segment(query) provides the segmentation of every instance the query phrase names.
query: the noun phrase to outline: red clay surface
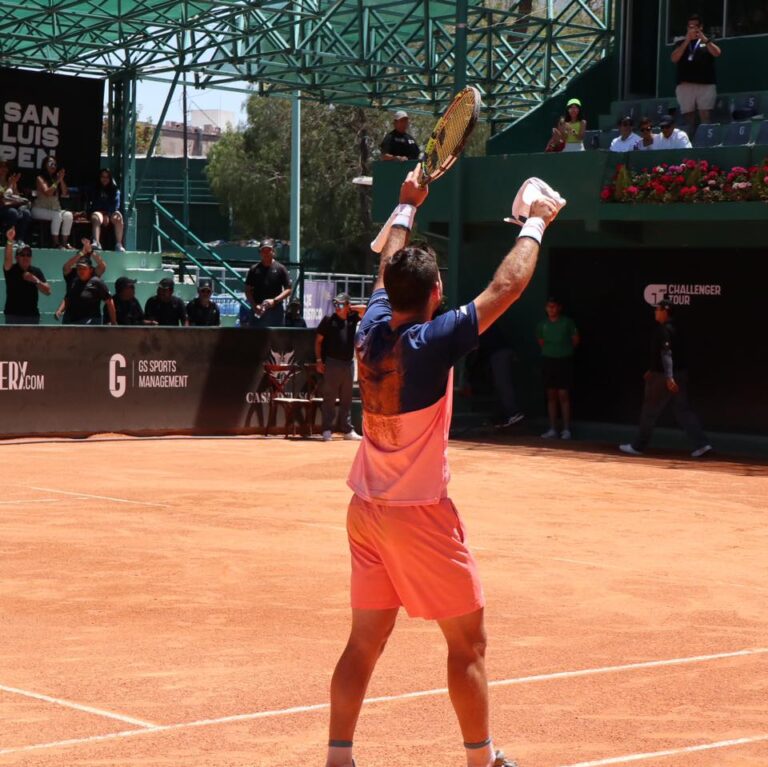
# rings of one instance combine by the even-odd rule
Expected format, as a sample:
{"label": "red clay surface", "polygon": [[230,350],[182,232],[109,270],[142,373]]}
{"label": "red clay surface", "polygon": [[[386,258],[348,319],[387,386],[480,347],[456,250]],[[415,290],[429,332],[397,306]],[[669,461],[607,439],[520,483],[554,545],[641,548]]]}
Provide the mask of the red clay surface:
{"label": "red clay surface", "polygon": [[[356,445],[272,439],[167,439],[3,444],[0,453],[0,765],[75,767],[241,767],[247,765],[324,764],[329,679],[348,630],[348,555],[344,527],[348,496],[344,478]],[[465,518],[488,596],[489,677],[506,683],[492,686],[493,736],[524,767],[617,764],[762,767],[768,766],[768,472],[765,467],[721,462],[664,461],[528,447],[453,443],[451,494]],[[444,648],[437,626],[402,615],[368,693],[396,698],[365,705],[355,745],[359,766],[463,765],[461,740],[444,687]],[[684,749],[743,738],[756,740],[697,751]],[[670,664],[605,670],[609,667],[660,661]],[[632,761],[631,756],[666,750],[675,753]],[[584,669],[597,672],[552,677]]]}

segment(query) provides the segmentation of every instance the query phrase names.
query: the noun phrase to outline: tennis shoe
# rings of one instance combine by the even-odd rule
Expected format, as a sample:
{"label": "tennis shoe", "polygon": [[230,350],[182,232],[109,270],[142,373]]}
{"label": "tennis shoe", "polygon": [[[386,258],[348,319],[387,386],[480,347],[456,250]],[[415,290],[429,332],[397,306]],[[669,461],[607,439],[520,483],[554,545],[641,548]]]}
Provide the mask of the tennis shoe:
{"label": "tennis shoe", "polygon": [[619,450],[624,453],[629,455],[636,456],[641,456],[643,453],[634,448],[631,443],[619,444]]}
{"label": "tennis shoe", "polygon": [[344,435],[344,440],[351,441],[362,441],[362,436],[356,433],[354,429]]}
{"label": "tennis shoe", "polygon": [[694,458],[698,458],[702,457],[713,450],[712,446],[709,444],[707,444],[695,450],[690,454]]}
{"label": "tennis shoe", "polygon": [[506,757],[503,751],[497,749],[495,753],[495,758],[493,763],[493,767],[518,767],[518,763],[514,760],[511,760]]}
{"label": "tennis shoe", "polygon": [[103,250],[101,243],[97,240],[93,240],[92,243],[92,250],[96,251],[100,251]]}
{"label": "tennis shoe", "polygon": [[328,430],[322,432],[322,441],[326,442],[332,440],[332,432]]}
{"label": "tennis shoe", "polygon": [[542,438],[547,439],[558,438],[559,434],[557,430],[552,427],[545,432],[541,436]]}
{"label": "tennis shoe", "polygon": [[564,440],[571,440],[572,438],[572,434],[570,430],[569,429],[565,429],[560,433],[560,438]]}
{"label": "tennis shoe", "polygon": [[116,252],[125,252],[125,248],[121,243],[117,243],[119,244],[116,244],[115,249]]}

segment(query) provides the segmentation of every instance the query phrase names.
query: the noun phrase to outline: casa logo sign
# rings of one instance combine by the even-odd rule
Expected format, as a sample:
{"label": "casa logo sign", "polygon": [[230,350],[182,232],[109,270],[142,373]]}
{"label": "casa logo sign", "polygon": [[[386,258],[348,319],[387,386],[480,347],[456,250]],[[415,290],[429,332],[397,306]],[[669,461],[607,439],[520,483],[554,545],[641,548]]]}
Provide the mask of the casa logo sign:
{"label": "casa logo sign", "polygon": [[24,391],[45,390],[45,374],[34,373],[30,370],[28,361],[18,361],[0,360],[0,391]]}
{"label": "casa logo sign", "polygon": [[720,297],[722,293],[722,286],[718,284],[648,284],[644,290],[644,299],[650,306],[655,306],[663,299],[670,301],[673,305],[690,306],[693,298],[704,297]]}
{"label": "casa logo sign", "polygon": [[124,396],[129,387],[136,389],[184,389],[188,387],[189,375],[180,373],[177,361],[173,359],[145,359],[133,360],[129,363],[123,355],[118,353],[112,355],[109,361],[109,392],[115,398],[120,398]]}

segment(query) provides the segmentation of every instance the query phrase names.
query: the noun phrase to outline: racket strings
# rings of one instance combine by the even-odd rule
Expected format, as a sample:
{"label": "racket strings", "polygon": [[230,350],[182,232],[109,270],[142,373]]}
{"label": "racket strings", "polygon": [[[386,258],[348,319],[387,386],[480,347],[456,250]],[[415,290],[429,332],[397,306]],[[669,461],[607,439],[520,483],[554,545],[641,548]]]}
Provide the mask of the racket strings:
{"label": "racket strings", "polygon": [[428,143],[425,161],[426,171],[430,176],[445,164],[449,167],[456,155],[460,150],[477,117],[477,100],[473,92],[469,91],[463,94],[461,98],[457,99],[436,127]]}

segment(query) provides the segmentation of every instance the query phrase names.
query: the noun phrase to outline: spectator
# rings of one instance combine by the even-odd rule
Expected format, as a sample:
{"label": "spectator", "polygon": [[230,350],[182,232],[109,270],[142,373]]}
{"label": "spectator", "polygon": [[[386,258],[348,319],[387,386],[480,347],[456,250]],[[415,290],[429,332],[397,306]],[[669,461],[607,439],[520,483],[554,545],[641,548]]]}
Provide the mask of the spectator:
{"label": "spectator", "polygon": [[69,284],[65,300],[64,323],[69,324],[92,325],[102,325],[101,302],[105,303],[109,325],[117,324],[114,302],[105,283],[96,275],[92,262],[88,256],[79,256],[76,265],[76,278]]}
{"label": "spectator", "polygon": [[406,161],[419,159],[420,149],[415,139],[408,133],[409,121],[408,113],[401,110],[395,113],[393,121],[393,130],[385,136],[380,146],[382,160],[393,161]]}
{"label": "spectator", "polygon": [[[545,438],[560,437],[565,440],[571,439],[571,408],[570,391],[573,385],[573,359],[575,350],[581,340],[574,320],[562,314],[562,304],[556,299],[550,296],[545,305],[547,320],[541,322],[537,329],[537,340],[542,349],[542,369],[543,381],[547,394],[549,429],[541,436]],[[562,421],[562,431],[557,430],[558,414],[558,404]]]}
{"label": "spectator", "polygon": [[241,302],[239,310],[237,325],[239,327],[255,327],[256,317],[252,307],[250,305],[246,307]]}
{"label": "spectator", "polygon": [[[92,243],[86,238],[82,238],[82,249],[65,262],[62,268],[62,273],[65,284],[65,293],[78,279],[78,275],[75,267],[80,258],[84,256],[95,261],[94,275],[101,278],[106,271],[107,265],[98,252],[92,250]],[[57,320],[63,318],[63,323],[67,324],[71,321],[66,313],[66,296],[59,306],[55,314]]]}
{"label": "spectator", "polygon": [[261,261],[250,268],[247,274],[245,284],[246,297],[253,310],[255,316],[251,323],[251,327],[280,327],[284,325],[284,315],[283,300],[291,293],[291,281],[287,270],[284,266],[274,259],[274,241],[268,237],[260,242],[260,251]]}
{"label": "spectator", "polygon": [[715,60],[723,51],[704,33],[701,16],[694,14],[688,18],[686,35],[671,55],[671,61],[677,65],[677,83],[676,95],[680,110],[687,125],[689,135],[693,137],[696,126],[696,112],[698,108],[700,123],[709,123],[711,114],[716,102],[716,69]]}
{"label": "spectator", "polygon": [[307,328],[307,324],[302,315],[303,313],[303,308],[301,300],[297,298],[293,298],[289,304],[286,313],[285,325],[288,327]]}
{"label": "spectator", "polygon": [[624,116],[619,121],[619,136],[613,139],[610,145],[610,151],[615,152],[625,152],[634,150],[638,144],[642,141],[641,137],[633,131],[634,122],[631,116]]}
{"label": "spectator", "polygon": [[0,159],[0,229],[6,230],[11,227],[15,229],[17,246],[22,247],[28,240],[28,230],[31,220],[31,213],[29,207],[29,200],[19,194],[18,185],[20,174],[11,174],[8,163]]}
{"label": "spectator", "polygon": [[73,223],[73,214],[69,211],[62,210],[60,200],[69,196],[69,192],[65,179],[65,169],[58,169],[56,159],[48,155],[42,162],[39,174],[36,179],[36,190],[37,194],[31,210],[32,219],[50,222],[52,244],[62,249],[73,249],[68,241]]}
{"label": "spectator", "polygon": [[148,299],[145,305],[145,318],[161,326],[189,326],[186,309],[183,300],[173,294],[174,290],[174,280],[166,277],[160,280],[156,294]]}
{"label": "spectator", "polygon": [[357,326],[366,309],[365,305],[351,305],[349,296],[345,293],[340,293],[333,300],[334,313],[322,319],[316,331],[315,346],[317,369],[324,376],[322,388],[322,441],[331,441],[337,396],[339,400],[339,420],[345,440],[361,440],[360,436],[354,431],[351,420],[354,367],[354,340]]}
{"label": "spectator", "polygon": [[[139,302],[135,296],[135,288],[136,280],[123,276],[117,279],[115,283],[115,294],[113,299],[115,308],[117,324],[123,326],[150,325],[157,325],[155,321],[147,320]],[[107,322],[107,312],[105,308],[103,320]]]}
{"label": "spectator", "polygon": [[641,138],[634,148],[635,150],[646,151],[654,149],[654,141],[655,137],[652,131],[652,123],[650,119],[646,117],[643,117],[640,122],[639,130]]}
{"label": "spectator", "polygon": [[513,380],[512,368],[517,357],[509,342],[497,321],[492,325],[479,338],[479,351],[483,356],[487,355],[495,391],[501,407],[501,418],[493,425],[497,428],[506,428],[516,424],[524,419],[524,414],[518,407]]}
{"label": "spectator", "polygon": [[18,245],[16,252],[16,262],[13,264],[13,250],[15,238],[15,230],[12,226],[7,232],[4,262],[4,276],[6,283],[5,324],[39,324],[38,293],[50,295],[51,290],[42,271],[32,265],[32,249],[27,245]]}
{"label": "spectator", "polygon": [[563,151],[567,152],[584,151],[583,139],[587,124],[585,119],[582,118],[582,104],[580,100],[576,98],[572,98],[567,103],[566,113],[560,120],[557,127],[553,130],[553,139],[556,132],[560,138],[564,143]]}
{"label": "spectator", "polygon": [[674,116],[666,115],[660,121],[661,132],[654,137],[653,149],[690,149],[692,146],[688,135],[683,131],[675,128]]}
{"label": "spectator", "polygon": [[190,326],[204,326],[209,327],[216,326],[220,326],[220,311],[218,306],[215,302],[211,300],[212,290],[211,282],[207,281],[200,281],[198,288],[198,296],[187,304],[186,308]]}
{"label": "spectator", "polygon": [[657,420],[670,401],[674,398],[675,414],[679,424],[685,431],[694,446],[692,457],[699,458],[712,450],[698,418],[692,409],[688,400],[688,381],[686,345],[677,327],[672,321],[672,306],[668,300],[661,300],[655,308],[655,330],[652,338],[649,368],[644,375],[645,384],[643,401],[638,432],[633,442],[620,445],[620,450],[630,455],[641,455],[650,441],[653,429]]}
{"label": "spectator", "polygon": [[124,252],[125,248],[122,243],[124,227],[123,217],[119,209],[121,204],[120,193],[110,170],[105,168],[100,171],[99,182],[89,202],[89,208],[92,231],[93,247],[97,250],[103,249],[100,242],[102,227],[113,225],[115,241],[114,251]]}

